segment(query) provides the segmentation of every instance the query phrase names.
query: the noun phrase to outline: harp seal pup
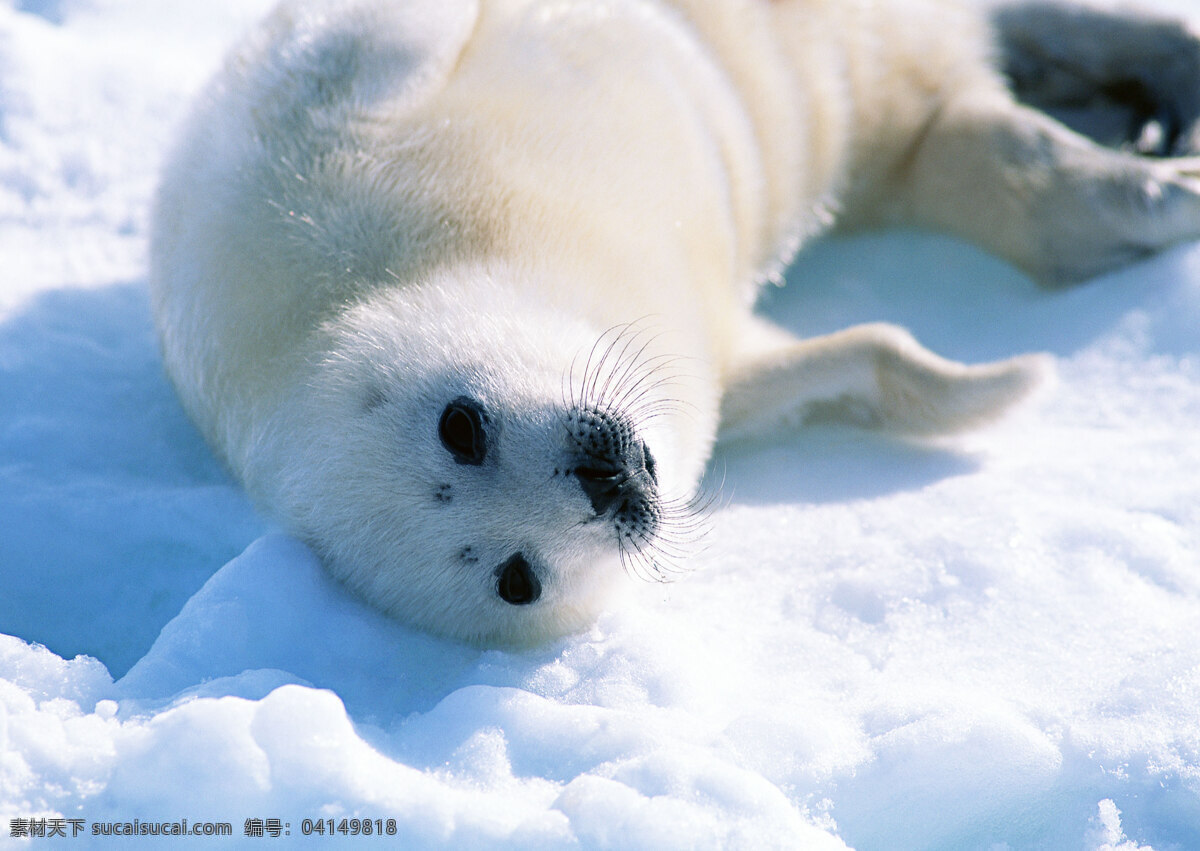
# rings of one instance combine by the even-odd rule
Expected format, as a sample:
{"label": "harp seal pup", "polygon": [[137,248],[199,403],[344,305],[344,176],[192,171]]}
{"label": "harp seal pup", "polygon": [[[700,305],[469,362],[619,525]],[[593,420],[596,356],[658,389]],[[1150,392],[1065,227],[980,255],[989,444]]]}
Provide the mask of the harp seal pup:
{"label": "harp seal pup", "polygon": [[[197,103],[166,165],[153,219],[151,293],[167,369],[190,416],[258,503],[317,552],[330,572],[377,607],[417,627],[479,644],[530,645],[589,625],[626,572],[659,575],[688,542],[699,480],[717,435],[762,435],[819,415],[916,435],[950,432],[988,421],[1027,393],[1045,367],[1035,355],[971,367],[934,356],[900,328],[876,323],[801,341],[753,315],[755,296],[804,242],[839,220],[848,227],[902,222],[947,229],[977,242],[1050,284],[1076,281],[1200,232],[1197,159],[1140,156],[1139,146],[1190,154],[1195,105],[1197,44],[1183,25],[1038,5],[1012,8],[990,19],[950,0],[325,0],[287,0],[237,47]],[[1058,108],[1118,120],[1122,148],[1103,147],[1046,114]]]}

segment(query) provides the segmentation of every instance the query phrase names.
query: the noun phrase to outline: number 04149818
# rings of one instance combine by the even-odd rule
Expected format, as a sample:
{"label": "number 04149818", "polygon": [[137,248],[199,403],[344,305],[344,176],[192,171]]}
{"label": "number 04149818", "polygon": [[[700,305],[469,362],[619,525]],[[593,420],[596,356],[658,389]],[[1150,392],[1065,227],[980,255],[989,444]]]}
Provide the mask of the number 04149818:
{"label": "number 04149818", "polygon": [[331,819],[304,819],[301,824],[301,831],[303,835],[384,835],[391,836],[397,833],[397,825],[395,819],[388,819],[344,818],[337,820]]}

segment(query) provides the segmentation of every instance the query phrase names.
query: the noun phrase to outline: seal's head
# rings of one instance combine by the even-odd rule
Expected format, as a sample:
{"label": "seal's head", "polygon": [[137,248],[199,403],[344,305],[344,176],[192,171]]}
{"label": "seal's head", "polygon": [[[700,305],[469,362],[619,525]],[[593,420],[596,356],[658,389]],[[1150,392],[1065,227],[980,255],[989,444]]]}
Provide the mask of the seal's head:
{"label": "seal's head", "polygon": [[629,326],[596,332],[541,305],[514,306],[512,293],[496,294],[504,309],[475,287],[466,305],[460,292],[438,286],[378,292],[324,325],[321,352],[281,421],[288,431],[267,438],[276,469],[250,476],[279,487],[265,497],[340,579],[386,612],[418,627],[478,643],[523,646],[580,629],[593,621],[625,571],[659,576],[680,531],[692,515],[690,501],[671,497],[691,490],[671,420],[671,389],[651,350],[654,334]]}

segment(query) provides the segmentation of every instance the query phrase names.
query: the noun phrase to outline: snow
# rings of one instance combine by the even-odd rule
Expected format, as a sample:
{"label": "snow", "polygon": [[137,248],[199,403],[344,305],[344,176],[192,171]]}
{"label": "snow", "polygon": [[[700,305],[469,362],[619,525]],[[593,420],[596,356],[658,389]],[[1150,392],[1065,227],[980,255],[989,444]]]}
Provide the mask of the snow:
{"label": "snow", "polygon": [[258,517],[185,418],[160,368],[144,285],[147,206],[160,156],[187,102],[236,33],[266,8],[265,0],[170,4],[141,0],[12,0],[0,4],[0,634],[0,846],[29,844],[11,835],[15,819],[83,819],[79,848],[123,842],[90,834],[102,822],[229,821],[233,839],[193,838],[198,847],[269,844],[244,834],[246,819],[279,819],[295,843],[306,819],[394,819],[395,836],[314,836],[328,847],[462,847],[1162,850],[1200,848],[1200,243],[1188,245],[1070,291],[1043,293],[1004,264],[947,238],[904,231],[832,240],[813,247],[763,307],[803,334],[879,318],[905,324],[936,351],[971,362],[1039,349],[1057,356],[1058,383],[995,427],[952,440],[913,444],[848,429],[820,428],[719,451],[709,477],[725,494],[691,574],[669,587],[630,583],[628,601],[587,632],[529,652],[479,651],[412,631],[367,609],[325,576],[311,554]]}

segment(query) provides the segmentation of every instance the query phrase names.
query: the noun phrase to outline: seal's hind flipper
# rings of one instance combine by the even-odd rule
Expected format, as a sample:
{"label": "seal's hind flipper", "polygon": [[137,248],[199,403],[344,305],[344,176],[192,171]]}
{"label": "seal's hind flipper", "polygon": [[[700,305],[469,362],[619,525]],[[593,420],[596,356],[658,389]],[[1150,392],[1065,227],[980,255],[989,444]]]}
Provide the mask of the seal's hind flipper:
{"label": "seal's hind flipper", "polygon": [[856,326],[832,334],[803,340],[792,340],[771,349],[758,352],[733,369],[727,377],[721,409],[721,438],[739,438],[767,434],[784,425],[799,425],[805,422],[835,420],[910,435],[932,435],[959,431],[991,421],[1030,392],[1050,370],[1047,357],[1040,355],[1027,355],[988,364],[968,365],[944,359],[921,346],[908,332],[896,326],[878,323]]}
{"label": "seal's hind flipper", "polygon": [[992,15],[1001,69],[1019,100],[1047,113],[1104,145],[1156,156],[1179,156],[1200,153],[1200,39],[1184,22],[1151,14],[1110,12],[1069,3],[1027,2],[997,8]]}
{"label": "seal's hind flipper", "polygon": [[1200,145],[1200,39],[1183,23],[1150,16],[1110,14],[1067,4],[1035,2],[999,8],[993,18],[999,60],[1010,86],[970,85],[949,91],[892,174],[884,191],[861,193],[848,208],[848,224],[893,225],[900,222],[959,235],[1018,266],[1045,287],[1075,284],[1143,258],[1176,243],[1200,239],[1200,155],[1193,153]]}

